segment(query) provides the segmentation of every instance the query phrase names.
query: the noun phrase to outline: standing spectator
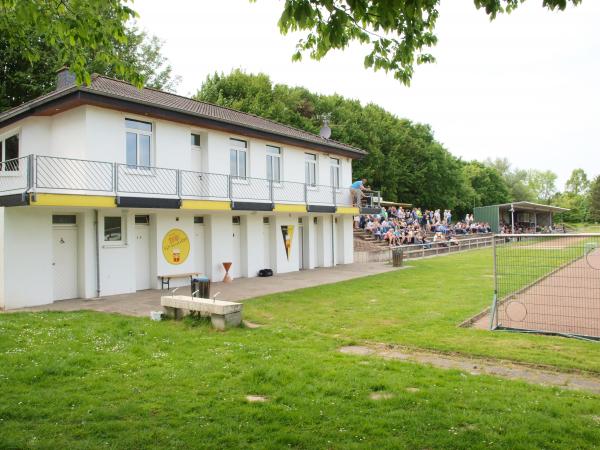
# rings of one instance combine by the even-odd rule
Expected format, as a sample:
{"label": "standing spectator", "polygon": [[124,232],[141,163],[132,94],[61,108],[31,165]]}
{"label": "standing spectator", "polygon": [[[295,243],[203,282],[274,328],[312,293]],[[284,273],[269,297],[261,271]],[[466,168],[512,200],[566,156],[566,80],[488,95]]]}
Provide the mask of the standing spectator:
{"label": "standing spectator", "polygon": [[363,192],[366,188],[367,179],[363,178],[352,183],[350,188],[352,193],[353,202],[353,206],[361,207],[362,199],[365,196]]}

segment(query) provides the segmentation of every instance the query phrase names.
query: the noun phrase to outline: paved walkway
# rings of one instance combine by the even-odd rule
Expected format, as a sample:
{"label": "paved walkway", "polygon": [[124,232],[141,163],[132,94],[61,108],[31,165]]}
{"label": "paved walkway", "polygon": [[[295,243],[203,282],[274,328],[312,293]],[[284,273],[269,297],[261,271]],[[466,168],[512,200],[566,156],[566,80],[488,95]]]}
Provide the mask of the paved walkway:
{"label": "paved walkway", "polygon": [[[260,278],[239,278],[230,283],[219,282],[211,284],[211,295],[222,293],[217,297],[221,300],[240,301],[259,296],[348,280],[395,270],[391,265],[383,263],[371,263],[365,264],[355,263],[346,265],[340,265],[333,268],[320,268],[276,275],[272,277]],[[90,310],[137,316],[149,316],[150,311],[162,309],[160,305],[160,296],[168,292],[159,290],[145,290],[134,293],[110,296],[94,299],[77,299],[57,301],[51,304],[9,311],[9,312],[24,311],[67,311]],[[177,294],[189,294],[190,286],[178,288]]]}

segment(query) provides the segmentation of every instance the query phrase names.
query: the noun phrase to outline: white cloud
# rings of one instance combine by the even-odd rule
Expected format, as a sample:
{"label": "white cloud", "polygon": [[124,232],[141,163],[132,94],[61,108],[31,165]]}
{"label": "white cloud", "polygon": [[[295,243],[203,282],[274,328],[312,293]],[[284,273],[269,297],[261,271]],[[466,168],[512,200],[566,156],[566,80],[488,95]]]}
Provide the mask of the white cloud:
{"label": "white cloud", "polygon": [[194,93],[208,74],[242,68],[249,72],[266,72],[274,82],[305,86],[311,90],[327,94],[336,92],[344,96],[378,104],[399,116],[431,124],[437,137],[453,153],[466,159],[507,156],[517,167],[554,170],[564,182],[573,168],[582,167],[591,175],[600,174],[600,146],[597,139],[598,122],[600,118],[600,90],[597,85],[600,75],[600,37],[597,26],[600,21],[600,2],[589,1],[563,12],[550,12],[541,8],[539,2],[527,1],[519,10],[490,22],[483,11],[476,10],[471,0],[443,2],[437,29],[439,43],[432,51],[438,59],[437,64],[421,66],[416,70],[411,87],[403,87],[389,75],[364,69],[362,62],[366,50],[355,45],[343,52],[335,52],[319,62],[306,59],[300,63],[290,62],[298,35],[281,36],[276,25],[283,3],[275,0],[259,0],[252,4],[248,0],[200,1],[171,0],[167,2],[154,0],[137,0],[133,6],[140,14],[140,25],[165,40],[164,51],[182,80],[179,92],[187,96]]}

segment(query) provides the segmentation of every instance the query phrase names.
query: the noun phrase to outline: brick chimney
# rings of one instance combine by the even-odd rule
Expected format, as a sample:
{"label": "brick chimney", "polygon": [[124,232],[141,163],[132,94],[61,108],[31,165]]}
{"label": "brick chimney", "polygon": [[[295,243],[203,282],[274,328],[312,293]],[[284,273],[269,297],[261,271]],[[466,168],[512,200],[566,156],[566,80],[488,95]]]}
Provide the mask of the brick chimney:
{"label": "brick chimney", "polygon": [[56,90],[59,90],[75,85],[76,81],[76,75],[72,72],[71,72],[69,68],[65,66],[57,71],[57,75]]}

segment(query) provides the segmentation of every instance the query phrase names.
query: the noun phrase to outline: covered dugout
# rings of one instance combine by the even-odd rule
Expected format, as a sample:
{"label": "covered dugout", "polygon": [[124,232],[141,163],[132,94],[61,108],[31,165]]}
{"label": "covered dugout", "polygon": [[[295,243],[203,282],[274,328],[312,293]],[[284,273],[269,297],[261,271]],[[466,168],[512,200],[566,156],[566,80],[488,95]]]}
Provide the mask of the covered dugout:
{"label": "covered dugout", "polygon": [[485,222],[490,224],[493,233],[500,233],[501,224],[506,224],[510,226],[514,223],[515,228],[532,229],[549,226],[554,224],[554,214],[560,213],[568,211],[568,209],[550,205],[546,205],[523,201],[510,203],[479,207],[475,207],[473,211],[474,221],[479,222]]}

